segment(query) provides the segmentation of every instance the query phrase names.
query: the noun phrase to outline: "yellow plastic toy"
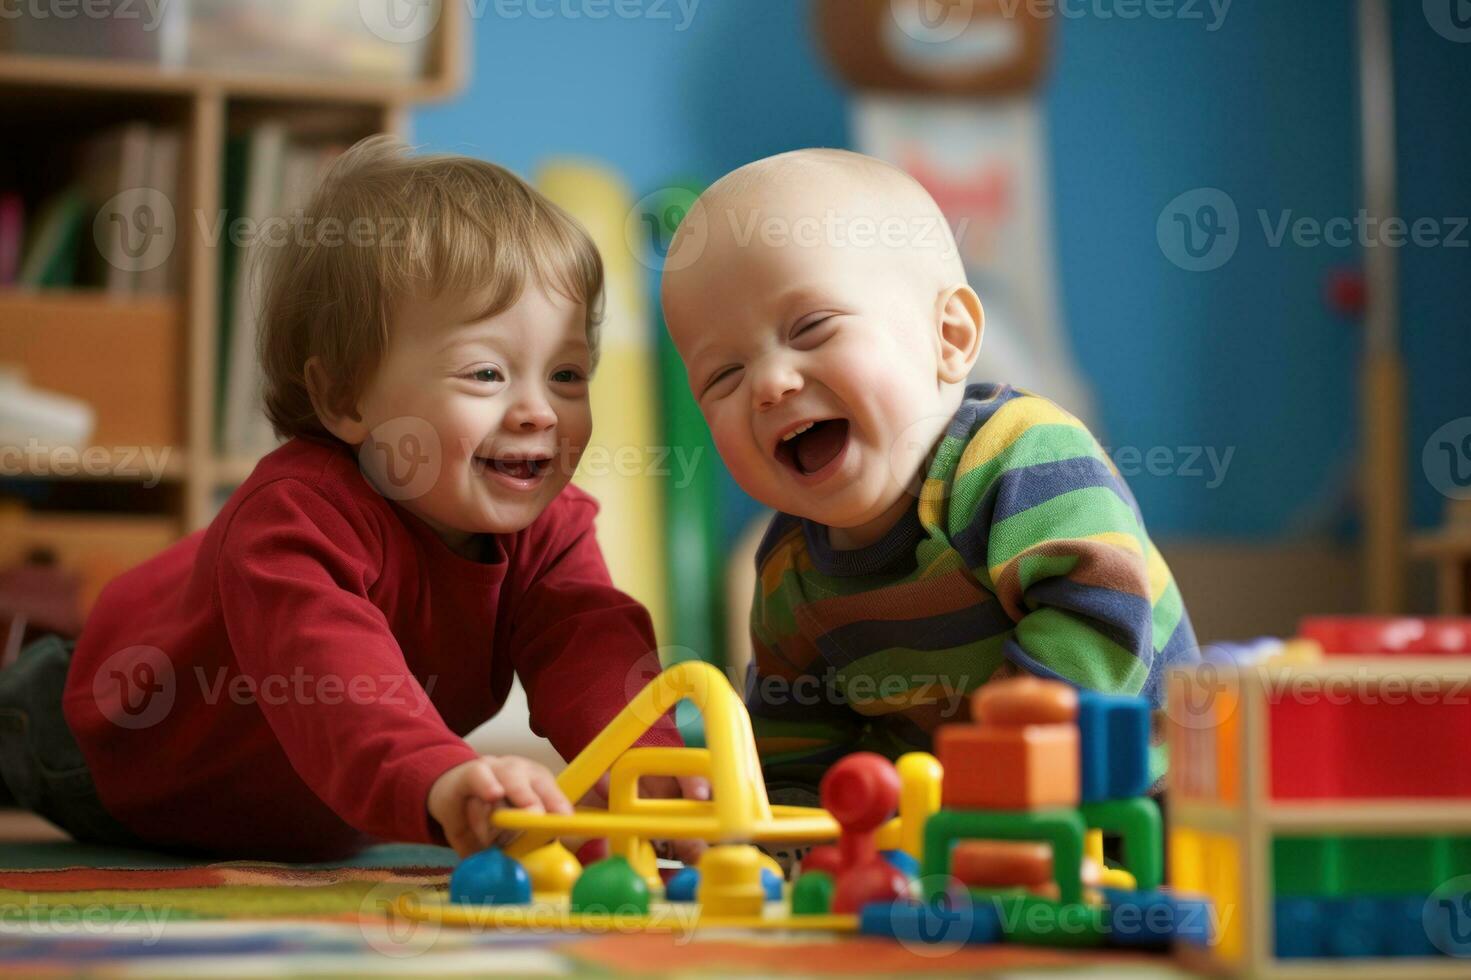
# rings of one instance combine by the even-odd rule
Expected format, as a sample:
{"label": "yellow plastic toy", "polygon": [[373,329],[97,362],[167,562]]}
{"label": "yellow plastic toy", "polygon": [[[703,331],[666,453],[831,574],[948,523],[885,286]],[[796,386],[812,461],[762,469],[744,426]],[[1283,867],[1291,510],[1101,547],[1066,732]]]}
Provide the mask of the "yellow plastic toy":
{"label": "yellow plastic toy", "polygon": [[[576,859],[557,842],[557,837],[609,838],[609,854],[624,856],[651,885],[659,885],[649,842],[654,839],[701,839],[714,845],[701,860],[700,923],[734,927],[856,931],[855,915],[770,915],[764,907],[761,868],[781,871],[776,862],[749,845],[753,842],[820,842],[838,839],[841,827],[821,808],[774,805],[768,801],[747,710],[723,673],[711,664],[691,660],[665,670],[642,690],[557,778],[566,797],[579,800],[606,771],[610,776],[608,809],[578,808],[569,816],[502,808],[491,815],[493,827],[522,833],[505,851],[525,864],[540,906],[471,906],[429,901],[407,894],[397,907],[404,917],[479,927],[580,929],[594,931],[634,926],[650,931],[677,931],[691,926],[687,910],[681,917],[660,906],[645,916],[575,913],[546,899],[564,899],[576,875]],[[902,784],[899,813],[879,831],[879,846],[920,855],[923,824],[940,806],[942,769],[932,755],[911,752],[896,763]],[[688,699],[703,712],[707,748],[635,747],[636,740],[679,701]],[[711,782],[712,800],[640,798],[637,791],[640,776],[702,776]]]}
{"label": "yellow plastic toy", "polygon": [[[558,785],[569,799],[581,798],[605,771],[610,773],[609,809],[578,808],[570,815],[546,814],[510,809],[495,810],[490,819],[495,827],[524,832],[505,850],[518,859],[561,835],[610,838],[610,853],[625,855],[634,863],[639,843],[653,839],[700,839],[712,844],[835,840],[839,835],[839,824],[821,808],[771,805],[767,798],[748,713],[723,673],[711,664],[692,660],[667,669],[647,685],[558,777]],[[922,820],[939,807],[940,787],[939,765],[923,753],[914,754],[931,760],[900,761],[900,775],[910,788],[903,794],[900,813],[880,833],[880,846],[917,850]],[[681,699],[688,699],[702,711],[708,748],[634,747],[635,741]],[[712,785],[712,801],[638,798],[638,777],[651,774],[706,777]]]}

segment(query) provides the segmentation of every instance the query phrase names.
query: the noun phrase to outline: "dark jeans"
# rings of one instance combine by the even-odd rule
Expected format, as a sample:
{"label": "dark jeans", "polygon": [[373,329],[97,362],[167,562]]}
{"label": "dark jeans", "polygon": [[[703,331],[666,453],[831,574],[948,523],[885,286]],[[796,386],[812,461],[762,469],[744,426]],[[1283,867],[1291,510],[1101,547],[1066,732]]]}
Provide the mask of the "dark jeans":
{"label": "dark jeans", "polygon": [[78,841],[118,846],[144,846],[103,808],[81,751],[62,714],[62,698],[74,644],[55,636],[46,636],[22,650],[17,661],[0,672],[0,790],[0,798],[34,812],[67,831]]}

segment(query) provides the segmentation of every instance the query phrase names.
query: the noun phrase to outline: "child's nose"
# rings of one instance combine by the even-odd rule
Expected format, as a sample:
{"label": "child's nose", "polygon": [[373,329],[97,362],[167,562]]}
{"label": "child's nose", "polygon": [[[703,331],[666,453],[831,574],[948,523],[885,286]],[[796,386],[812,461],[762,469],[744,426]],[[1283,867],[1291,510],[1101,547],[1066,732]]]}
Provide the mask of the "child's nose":
{"label": "child's nose", "polygon": [[536,395],[526,395],[517,400],[508,413],[507,420],[509,427],[521,431],[538,431],[550,428],[556,424],[557,416],[546,399]]}
{"label": "child's nose", "polygon": [[787,398],[801,390],[803,382],[801,374],[788,365],[777,363],[764,368],[759,372],[754,392],[760,410],[768,410],[780,404]]}

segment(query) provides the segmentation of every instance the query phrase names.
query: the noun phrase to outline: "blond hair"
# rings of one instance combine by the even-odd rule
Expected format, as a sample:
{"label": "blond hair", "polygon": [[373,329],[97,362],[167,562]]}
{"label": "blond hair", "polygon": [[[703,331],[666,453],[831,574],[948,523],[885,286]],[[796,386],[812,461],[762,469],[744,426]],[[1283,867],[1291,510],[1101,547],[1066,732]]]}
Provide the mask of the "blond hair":
{"label": "blond hair", "polygon": [[263,370],[265,411],[275,431],[283,437],[326,434],[314,408],[304,372],[308,360],[317,358],[332,390],[317,393],[333,406],[352,406],[375,371],[387,346],[393,309],[407,296],[424,293],[431,297],[454,291],[488,299],[479,317],[490,317],[512,306],[530,281],[584,306],[588,341],[596,358],[604,270],[596,247],[579,223],[517,176],[493,163],[456,155],[411,155],[405,143],[391,136],[374,136],[357,143],[334,162],[304,208],[298,233],[263,256],[263,295],[258,350]]}

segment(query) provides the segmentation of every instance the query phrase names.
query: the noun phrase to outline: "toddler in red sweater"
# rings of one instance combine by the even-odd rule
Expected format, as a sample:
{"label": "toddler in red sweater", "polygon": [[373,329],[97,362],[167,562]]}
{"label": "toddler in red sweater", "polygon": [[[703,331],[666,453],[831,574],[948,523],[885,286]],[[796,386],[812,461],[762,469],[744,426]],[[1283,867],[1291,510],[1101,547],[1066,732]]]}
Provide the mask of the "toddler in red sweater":
{"label": "toddler in red sweater", "polygon": [[[533,728],[569,760],[607,724],[657,664],[647,611],[614,587],[594,537],[595,501],[568,484],[592,430],[587,384],[596,362],[603,265],[580,225],[522,181],[494,164],[454,156],[411,156],[396,141],[377,136],[349,150],[334,166],[283,242],[266,239],[260,343],[266,415],[286,443],[263,459],[208,527],[112,582],[100,597],[76,646],[45,640],[0,677],[0,775],[16,799],[84,839],[278,859],[322,859],[350,853],[372,839],[448,843],[464,854],[491,844],[490,808],[570,809],[549,770],[523,757],[478,755],[462,737],[501,708],[515,675],[526,688]],[[660,780],[644,792],[707,796],[703,780]],[[644,737],[644,744],[679,744],[667,716]]]}

